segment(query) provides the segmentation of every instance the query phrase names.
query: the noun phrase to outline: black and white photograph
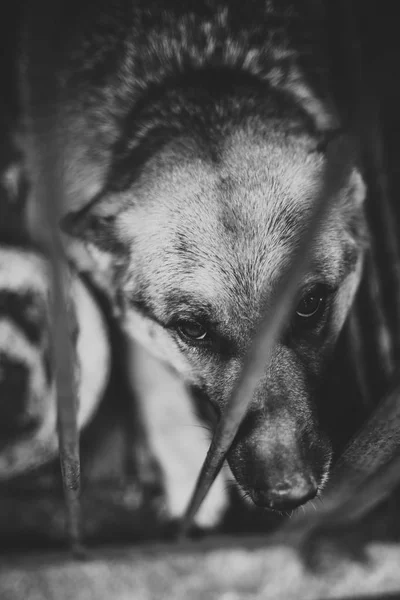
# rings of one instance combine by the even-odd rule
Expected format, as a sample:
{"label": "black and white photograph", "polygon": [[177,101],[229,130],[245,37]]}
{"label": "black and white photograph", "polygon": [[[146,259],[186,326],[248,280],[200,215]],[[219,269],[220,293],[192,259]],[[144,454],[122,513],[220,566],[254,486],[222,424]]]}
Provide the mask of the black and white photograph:
{"label": "black and white photograph", "polygon": [[372,0],[3,0],[0,38],[0,600],[400,600],[400,198],[400,32],[396,2]]}

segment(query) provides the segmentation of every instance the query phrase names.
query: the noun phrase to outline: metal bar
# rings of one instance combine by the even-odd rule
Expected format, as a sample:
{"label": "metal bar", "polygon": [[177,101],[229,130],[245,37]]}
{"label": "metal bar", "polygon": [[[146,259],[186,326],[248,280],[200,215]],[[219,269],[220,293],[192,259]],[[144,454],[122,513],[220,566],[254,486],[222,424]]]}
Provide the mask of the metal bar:
{"label": "metal bar", "polygon": [[42,168],[42,182],[38,186],[41,202],[36,203],[41,207],[41,220],[48,233],[43,241],[51,262],[52,284],[52,343],[54,372],[57,395],[57,425],[60,461],[66,506],[68,535],[72,550],[76,553],[80,553],[81,535],[80,510],[79,496],[80,492],[80,471],[79,438],[77,422],[77,389],[75,377],[72,340],[67,308],[68,300],[64,270],[64,260],[60,238],[57,230],[60,211],[57,205],[62,197],[59,182],[55,181],[57,171],[55,161],[44,157]]}
{"label": "metal bar", "polygon": [[68,291],[66,287],[64,260],[58,225],[60,213],[60,204],[62,200],[62,192],[57,176],[56,151],[52,158],[44,156],[42,164],[42,182],[38,187],[40,194],[41,220],[48,233],[44,240],[47,253],[51,261],[52,283],[52,338],[54,373],[57,393],[57,425],[60,461],[66,506],[68,535],[72,550],[76,553],[80,553],[81,535],[80,510],[79,496],[80,492],[80,471],[79,438],[77,422],[77,412],[78,404],[73,355],[74,351],[68,314]]}
{"label": "metal bar", "polygon": [[295,519],[284,528],[284,533],[290,535],[292,531],[297,531],[301,538],[305,539],[315,530],[349,522],[364,515],[393,491],[400,481],[400,429],[398,425],[400,421],[400,385],[398,380],[397,384],[378,406],[372,415],[344,451],[333,471],[331,479],[322,497],[323,502],[317,513],[307,505],[303,514]]}
{"label": "metal bar", "polygon": [[350,172],[350,167],[353,163],[350,147],[339,140],[331,143],[328,153],[326,170],[321,184],[321,188],[312,211],[307,229],[298,247],[293,251],[293,255],[270,306],[261,322],[232,395],[217,426],[208,452],[202,468],[192,497],[180,528],[180,536],[185,535],[189,530],[191,523],[219,472],[249,406],[258,383],[264,373],[274,346],[279,337],[294,303],[298,284],[307,265],[310,246],[319,230],[321,222],[326,214],[332,198],[339,192]]}
{"label": "metal bar", "polygon": [[41,3],[42,10],[27,6],[26,18],[27,44],[26,52],[29,57],[32,73],[27,71],[21,83],[21,91],[27,122],[28,135],[27,146],[29,173],[33,186],[31,220],[31,234],[44,248],[51,263],[52,293],[51,311],[53,359],[57,401],[57,423],[61,469],[66,507],[68,538],[74,553],[81,555],[80,473],[79,440],[77,422],[77,394],[71,334],[68,313],[68,295],[64,270],[66,266],[58,225],[61,217],[64,198],[62,145],[56,138],[57,126],[56,109],[57,97],[54,74],[55,51],[51,33],[58,9],[57,2],[46,1]]}
{"label": "metal bar", "polygon": [[67,304],[67,292],[64,285],[60,261],[61,257],[57,250],[56,240],[51,249],[53,254],[53,292],[54,296],[53,321],[53,340],[56,390],[57,388],[57,427],[59,442],[60,463],[66,504],[68,536],[72,551],[76,554],[80,554],[82,538],[81,529],[80,492],[80,469],[79,436],[77,421],[77,389],[73,365],[73,347],[71,337],[71,331],[68,325]]}

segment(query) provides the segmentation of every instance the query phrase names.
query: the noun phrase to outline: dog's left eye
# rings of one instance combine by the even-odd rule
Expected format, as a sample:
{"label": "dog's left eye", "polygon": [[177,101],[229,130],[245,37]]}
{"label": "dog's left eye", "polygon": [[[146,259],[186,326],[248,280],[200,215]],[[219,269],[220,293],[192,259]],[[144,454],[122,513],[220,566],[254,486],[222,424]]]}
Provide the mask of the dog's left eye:
{"label": "dog's left eye", "polygon": [[315,288],[304,296],[297,306],[296,311],[296,316],[304,319],[308,319],[315,316],[320,313],[324,306],[325,302],[326,294],[322,286],[316,286]]}
{"label": "dog's left eye", "polygon": [[200,323],[196,321],[182,321],[178,324],[177,331],[181,337],[187,340],[194,341],[198,342],[206,340],[208,333],[206,328]]}

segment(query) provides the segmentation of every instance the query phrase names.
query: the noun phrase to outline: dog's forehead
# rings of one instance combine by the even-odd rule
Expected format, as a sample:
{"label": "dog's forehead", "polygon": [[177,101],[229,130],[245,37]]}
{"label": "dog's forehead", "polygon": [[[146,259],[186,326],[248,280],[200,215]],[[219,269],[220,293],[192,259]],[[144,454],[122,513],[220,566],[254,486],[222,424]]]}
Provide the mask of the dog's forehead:
{"label": "dog's forehead", "polygon": [[[160,301],[181,289],[183,297],[202,297],[205,301],[227,307],[235,304],[243,314],[243,306],[249,307],[254,299],[257,304],[265,283],[273,285],[280,276],[294,245],[298,242],[308,221],[310,211],[320,187],[325,164],[323,155],[310,151],[309,146],[301,140],[275,136],[270,138],[250,136],[245,132],[238,132],[227,139],[218,161],[207,161],[202,156],[183,155],[145,186],[145,193],[133,209],[121,215],[120,224],[123,232],[133,240],[133,252],[141,255],[139,262],[146,267],[141,275],[150,296],[157,296]],[[320,248],[319,256],[323,260],[324,253]]]}
{"label": "dog's forehead", "polygon": [[121,216],[120,223],[125,231],[135,236],[142,231],[145,236],[152,235],[152,241],[162,243],[168,241],[167,249],[172,249],[171,238],[178,238],[181,242],[186,233],[192,244],[211,247],[210,244],[218,234],[218,247],[233,240],[237,245],[244,237],[247,243],[261,238],[267,243],[294,233],[310,207],[320,184],[320,176],[323,169],[323,158],[321,154],[311,153],[301,139],[288,141],[285,137],[276,135],[260,139],[243,131],[239,131],[227,138],[217,161],[208,160],[195,152],[181,153],[177,150],[172,161],[158,162],[159,174],[153,169],[145,179],[145,185],[137,189],[138,200],[131,211],[127,210]]}

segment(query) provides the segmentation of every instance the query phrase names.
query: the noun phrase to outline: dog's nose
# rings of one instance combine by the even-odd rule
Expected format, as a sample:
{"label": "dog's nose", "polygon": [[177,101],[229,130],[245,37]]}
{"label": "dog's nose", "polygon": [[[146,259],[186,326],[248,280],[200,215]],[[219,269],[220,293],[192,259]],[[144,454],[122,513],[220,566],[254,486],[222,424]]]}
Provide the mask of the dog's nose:
{"label": "dog's nose", "polygon": [[256,488],[250,491],[253,501],[257,506],[279,511],[290,511],[304,504],[309,500],[316,496],[318,488],[314,478],[310,478],[301,481],[294,486],[286,483],[278,484],[273,488],[264,489],[260,488]]}
{"label": "dog's nose", "polygon": [[9,434],[16,430],[24,421],[27,405],[28,379],[29,375],[27,367],[22,363],[5,357],[1,357],[0,364],[0,435]]}

